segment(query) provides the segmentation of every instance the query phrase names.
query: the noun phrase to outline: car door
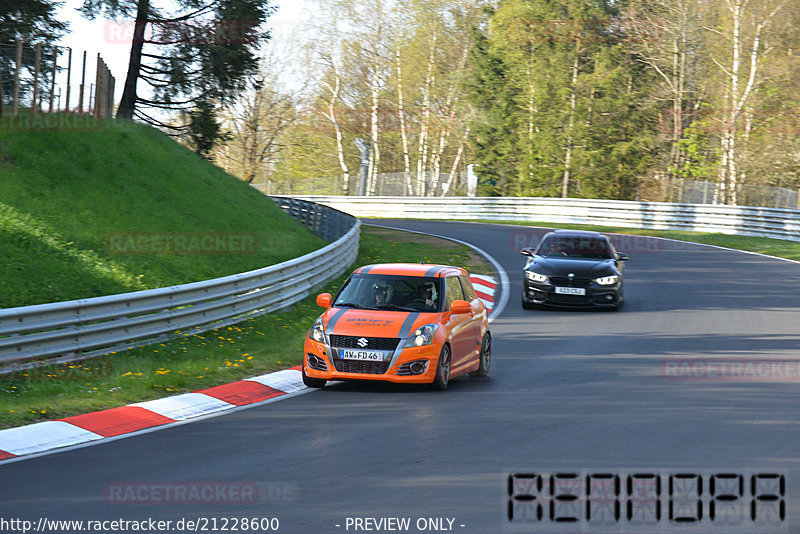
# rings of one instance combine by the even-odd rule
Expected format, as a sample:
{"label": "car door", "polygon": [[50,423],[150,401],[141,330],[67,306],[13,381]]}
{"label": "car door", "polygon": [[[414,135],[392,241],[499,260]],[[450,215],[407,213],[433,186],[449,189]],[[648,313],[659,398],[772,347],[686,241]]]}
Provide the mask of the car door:
{"label": "car door", "polygon": [[[470,329],[472,333],[472,343],[467,350],[471,354],[477,357],[481,347],[483,332],[483,315],[476,313],[471,316],[471,324]],[[473,310],[478,310],[482,308],[482,304],[478,298],[477,294],[467,275],[461,275],[459,278],[461,282],[465,298],[472,306]]]}
{"label": "car door", "polygon": [[[469,363],[470,348],[472,344],[472,318],[470,313],[465,314],[451,314],[448,323],[448,327],[450,334],[452,350],[451,359],[452,364],[451,372],[457,372],[460,368]],[[445,311],[449,311],[452,303],[456,300],[466,300],[458,276],[448,276],[445,280]]]}

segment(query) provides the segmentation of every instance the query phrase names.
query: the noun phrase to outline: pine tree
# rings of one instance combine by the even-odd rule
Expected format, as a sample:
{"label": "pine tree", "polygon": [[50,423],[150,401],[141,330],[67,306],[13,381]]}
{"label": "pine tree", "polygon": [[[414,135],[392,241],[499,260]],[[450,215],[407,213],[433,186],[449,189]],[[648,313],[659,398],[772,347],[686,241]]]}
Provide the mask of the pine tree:
{"label": "pine tree", "polygon": [[[179,135],[187,135],[195,141],[203,140],[194,146],[205,156],[222,134],[216,118],[216,109],[230,101],[244,90],[248,80],[257,70],[256,47],[268,39],[269,34],[259,29],[273,11],[268,0],[211,0],[207,3],[197,0],[177,0],[178,15],[170,15],[152,5],[150,0],[86,0],[81,10],[90,19],[101,13],[114,17],[135,17],[134,33],[129,66],[117,117],[129,119],[136,117]],[[159,110],[180,110],[188,120],[187,124],[176,126],[156,117],[148,108]],[[153,89],[153,99],[146,98],[137,91],[137,84],[141,79]]]}

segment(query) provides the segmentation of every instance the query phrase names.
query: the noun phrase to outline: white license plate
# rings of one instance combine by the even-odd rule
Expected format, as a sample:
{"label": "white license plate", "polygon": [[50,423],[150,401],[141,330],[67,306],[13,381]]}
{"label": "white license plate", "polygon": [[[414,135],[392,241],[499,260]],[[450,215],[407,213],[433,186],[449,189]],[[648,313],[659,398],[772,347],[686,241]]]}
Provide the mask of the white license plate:
{"label": "white license plate", "polygon": [[572,295],[580,295],[582,296],[586,294],[586,288],[564,287],[555,287],[555,293],[559,294]]}
{"label": "white license plate", "polygon": [[341,349],[340,354],[341,359],[359,360],[368,361],[384,361],[385,357],[385,352],[379,351],[360,350],[350,349]]}

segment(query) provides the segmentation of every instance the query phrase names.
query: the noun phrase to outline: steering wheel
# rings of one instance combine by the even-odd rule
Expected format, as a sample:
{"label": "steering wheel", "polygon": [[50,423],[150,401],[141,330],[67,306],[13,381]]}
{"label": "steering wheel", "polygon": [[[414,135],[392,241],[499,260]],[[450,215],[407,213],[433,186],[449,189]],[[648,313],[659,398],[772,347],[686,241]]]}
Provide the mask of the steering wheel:
{"label": "steering wheel", "polygon": [[432,309],[436,306],[431,306],[429,307],[426,303],[426,299],[417,298],[412,300],[408,302],[408,305],[411,306],[425,308],[430,308]]}

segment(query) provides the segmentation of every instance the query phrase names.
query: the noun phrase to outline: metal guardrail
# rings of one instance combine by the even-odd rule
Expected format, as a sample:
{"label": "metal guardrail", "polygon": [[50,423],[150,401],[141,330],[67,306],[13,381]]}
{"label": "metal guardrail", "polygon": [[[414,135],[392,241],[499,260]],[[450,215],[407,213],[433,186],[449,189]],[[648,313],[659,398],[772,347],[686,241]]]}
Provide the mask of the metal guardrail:
{"label": "metal guardrail", "polygon": [[555,223],[568,223],[664,230],[681,230],[764,237],[800,242],[800,210],[701,204],[681,204],[604,200],[525,197],[452,197],[442,198],[420,197],[357,197],[335,196],[304,196],[297,197],[327,205],[359,217],[406,218],[464,220],[537,221]]}
{"label": "metal guardrail", "polygon": [[120,350],[226,326],[242,320],[289,306],[305,298],[316,286],[341,274],[355,259],[359,251],[360,222],[351,216],[331,208],[304,201],[276,198],[275,202],[291,215],[324,238],[335,241],[316,251],[285,262],[249,272],[183,285],[87,299],[20,307],[0,310],[0,374],[45,364],[80,360]]}

